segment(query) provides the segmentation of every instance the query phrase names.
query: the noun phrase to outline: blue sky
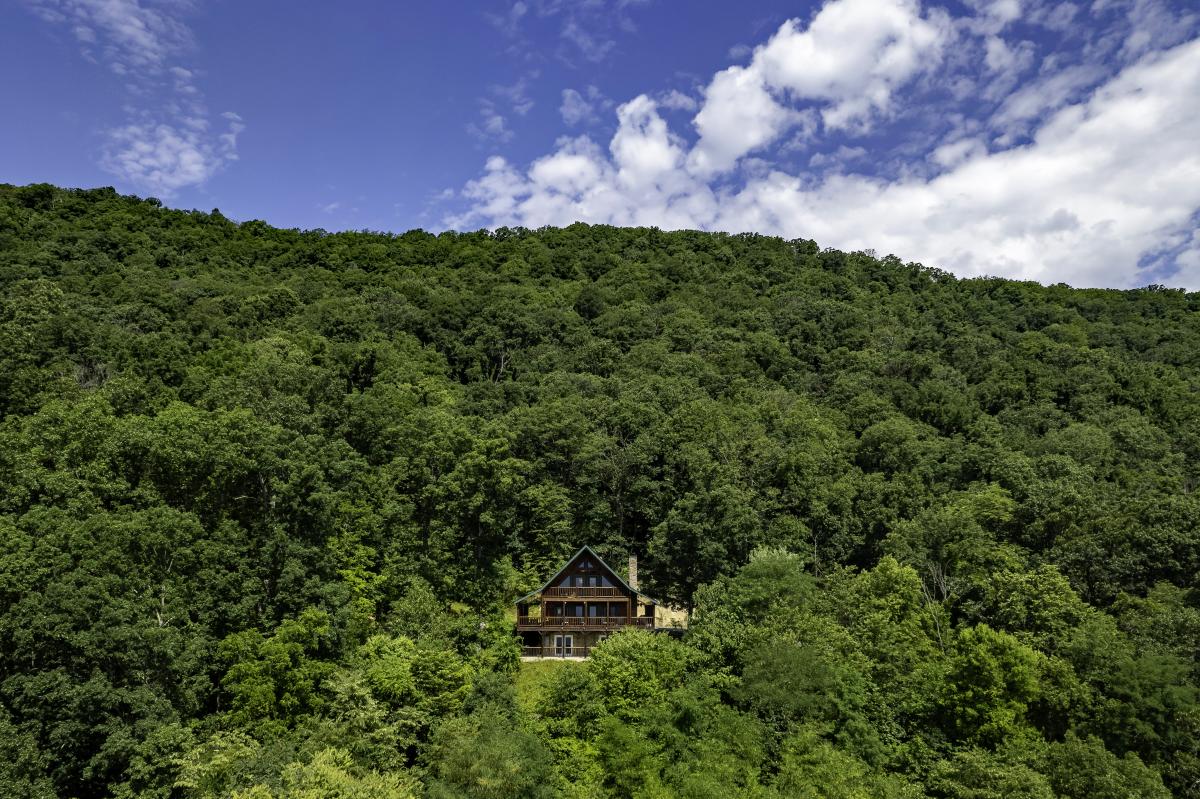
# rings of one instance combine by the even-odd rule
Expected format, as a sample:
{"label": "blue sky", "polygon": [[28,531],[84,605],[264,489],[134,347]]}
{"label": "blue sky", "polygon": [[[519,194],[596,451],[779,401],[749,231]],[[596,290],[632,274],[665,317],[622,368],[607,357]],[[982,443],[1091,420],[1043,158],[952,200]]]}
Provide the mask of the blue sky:
{"label": "blue sky", "polygon": [[581,221],[768,233],[816,239],[821,245],[894,254],[963,275],[999,275],[1050,282],[1125,287],[1158,282],[1200,290],[1200,12],[1196,3],[1165,0],[981,0],[942,3],[911,0],[830,0],[824,3],[681,2],[677,0],[521,0],[483,4],[412,2],[283,3],[272,0],[9,0],[0,5],[0,182],[118,187],[186,208],[218,208],[234,219],[259,218],[280,226],[389,230],[558,225]]}

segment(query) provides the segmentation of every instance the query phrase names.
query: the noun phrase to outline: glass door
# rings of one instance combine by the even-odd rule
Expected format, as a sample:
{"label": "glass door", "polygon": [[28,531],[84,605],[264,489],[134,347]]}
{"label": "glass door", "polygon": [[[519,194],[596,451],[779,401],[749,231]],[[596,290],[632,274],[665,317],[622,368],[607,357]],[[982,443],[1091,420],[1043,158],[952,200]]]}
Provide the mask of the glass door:
{"label": "glass door", "polygon": [[573,655],[573,635],[554,635],[554,652],[555,656],[566,657]]}

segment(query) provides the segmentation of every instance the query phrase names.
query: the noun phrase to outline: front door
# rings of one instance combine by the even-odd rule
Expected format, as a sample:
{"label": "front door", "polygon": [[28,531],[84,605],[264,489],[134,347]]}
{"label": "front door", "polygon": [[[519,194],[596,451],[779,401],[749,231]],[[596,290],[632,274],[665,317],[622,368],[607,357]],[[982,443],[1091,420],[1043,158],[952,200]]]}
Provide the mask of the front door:
{"label": "front door", "polygon": [[573,654],[573,635],[554,635],[554,646],[555,656],[567,657]]}

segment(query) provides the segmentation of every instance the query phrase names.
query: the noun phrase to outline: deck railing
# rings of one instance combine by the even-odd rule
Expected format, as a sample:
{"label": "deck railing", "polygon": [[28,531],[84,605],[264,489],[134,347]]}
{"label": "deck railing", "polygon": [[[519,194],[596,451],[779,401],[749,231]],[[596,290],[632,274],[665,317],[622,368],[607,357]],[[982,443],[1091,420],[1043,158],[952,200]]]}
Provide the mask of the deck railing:
{"label": "deck railing", "polygon": [[530,657],[587,658],[594,647],[579,646],[565,647],[556,647],[548,645],[540,647],[522,647],[522,656]]}
{"label": "deck railing", "polygon": [[653,628],[655,620],[651,617],[603,616],[546,616],[538,617],[518,616],[518,627],[567,628],[592,627],[603,628],[637,627],[642,628]]}
{"label": "deck railing", "polygon": [[615,587],[560,586],[547,588],[542,591],[543,596],[550,597],[622,597],[626,595],[620,589]]}

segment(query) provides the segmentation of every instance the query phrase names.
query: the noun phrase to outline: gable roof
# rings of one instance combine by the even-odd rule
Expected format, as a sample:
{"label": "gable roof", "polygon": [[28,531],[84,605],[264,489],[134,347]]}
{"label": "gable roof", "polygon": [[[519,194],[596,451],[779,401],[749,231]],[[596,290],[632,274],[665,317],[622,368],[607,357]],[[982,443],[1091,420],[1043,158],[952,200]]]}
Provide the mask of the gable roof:
{"label": "gable roof", "polygon": [[632,587],[593,550],[586,544],[568,559],[560,569],[538,588],[517,599],[518,604],[542,592],[549,587],[585,552],[595,558],[603,568],[607,570],[620,587],[656,604],[660,604],[654,599]]}

